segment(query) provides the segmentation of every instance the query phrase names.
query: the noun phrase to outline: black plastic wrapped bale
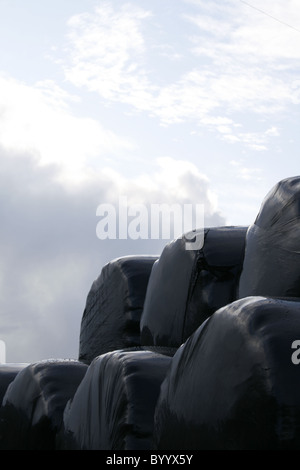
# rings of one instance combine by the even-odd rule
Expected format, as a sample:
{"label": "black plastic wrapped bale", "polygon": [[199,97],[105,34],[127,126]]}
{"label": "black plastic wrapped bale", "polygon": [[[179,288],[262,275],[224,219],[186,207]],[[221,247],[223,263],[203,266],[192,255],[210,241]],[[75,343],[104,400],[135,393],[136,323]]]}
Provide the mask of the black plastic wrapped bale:
{"label": "black plastic wrapped bale", "polygon": [[26,363],[3,363],[5,364],[0,364],[0,406],[1,406],[3,398],[9,385],[14,379],[19,372],[25,367],[29,365]]}
{"label": "black plastic wrapped bale", "polygon": [[172,358],[164,354],[160,354],[154,351],[141,350],[137,351],[120,350],[99,356],[92,362],[74,397],[65,407],[63,430],[60,434],[60,450],[151,450],[153,445],[153,418],[162,380],[164,379]]}
{"label": "black plastic wrapped bale", "polygon": [[64,408],[69,399],[72,398],[78,386],[85,374],[88,366],[74,360],[50,360],[31,364],[20,371],[8,387],[0,411],[0,450],[55,450],[55,443],[56,435],[62,423]]}
{"label": "black plastic wrapped bale", "polygon": [[140,345],[140,319],[143,308],[146,291],[153,264],[157,260],[157,256],[142,256],[128,256],[115,259],[104,266],[98,278],[93,283],[87,298],[81,324],[79,354],[79,360],[88,364],[97,356],[110,351]]}
{"label": "black plastic wrapped bale", "polygon": [[155,448],[161,450],[187,449],[194,450],[300,450],[300,359],[300,302],[288,300],[270,299],[262,297],[250,297],[238,300],[219,310],[200,326],[182,347],[177,350],[168,373],[162,387],[155,414],[154,436]]}
{"label": "black plastic wrapped bale", "polygon": [[198,326],[219,308],[236,299],[236,291],[243,260],[247,227],[228,227],[205,228],[202,246],[194,250],[187,250],[185,235],[166,245],[159,259],[155,262],[149,282],[143,311],[140,323],[141,333],[141,345],[148,345],[178,347],[193,333]]}
{"label": "black plastic wrapped bale", "polygon": [[262,203],[260,210],[253,225],[250,225],[246,238],[245,258],[239,286],[239,298],[255,295],[259,295],[275,297],[300,297],[300,176],[285,179],[276,184],[267,195]]}

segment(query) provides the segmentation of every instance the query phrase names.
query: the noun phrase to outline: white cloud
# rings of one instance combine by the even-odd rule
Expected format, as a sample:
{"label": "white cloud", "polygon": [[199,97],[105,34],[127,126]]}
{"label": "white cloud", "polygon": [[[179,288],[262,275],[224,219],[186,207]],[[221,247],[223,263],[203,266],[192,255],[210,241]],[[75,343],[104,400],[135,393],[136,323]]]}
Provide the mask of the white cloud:
{"label": "white cloud", "polygon": [[73,182],[83,180],[89,168],[96,168],[101,157],[115,155],[119,152],[133,148],[133,143],[105,128],[97,121],[88,117],[77,117],[70,109],[67,103],[74,101],[76,97],[71,96],[51,81],[40,82],[33,86],[29,86],[14,79],[1,75],[0,80],[0,144],[7,149],[34,154],[41,165],[54,164],[59,165],[61,169],[60,176]]}
{"label": "white cloud", "polygon": [[137,109],[145,109],[145,104],[151,100],[151,93],[147,90],[152,87],[141,64],[141,58],[145,50],[144,40],[141,30],[141,23],[149,17],[150,13],[135,6],[125,4],[118,10],[113,8],[111,3],[105,2],[100,6],[96,8],[94,14],[86,13],[72,17],[69,22],[69,32],[68,36],[71,64],[65,68],[66,78],[78,86],[85,86],[91,91],[95,91],[106,99],[119,100],[123,102],[134,102]]}
{"label": "white cloud", "polygon": [[233,134],[232,129],[224,126],[223,131],[223,139],[229,143],[236,143],[238,142],[243,143],[254,150],[259,151],[267,150],[268,145],[270,138],[279,136],[279,130],[274,126],[270,128],[263,132],[243,132],[239,131]]}
{"label": "white cloud", "polygon": [[[177,54],[177,78],[170,78],[162,84],[157,78],[153,56],[150,64],[150,51],[158,47],[148,33],[146,26],[158,20],[154,13],[144,10],[133,4],[126,4],[119,9],[110,1],[95,9],[95,14],[84,14],[73,17],[69,23],[68,50],[70,55],[65,64],[66,79],[79,87],[84,87],[99,94],[102,99],[130,105],[133,109],[146,112],[150,116],[158,118],[163,125],[169,125],[188,122],[203,126],[217,114],[223,119],[229,119],[233,125],[232,134],[228,133],[228,139],[248,145],[248,139],[235,136],[237,126],[246,121],[248,114],[276,116],[285,112],[289,105],[297,105],[300,101],[300,85],[294,74],[298,69],[299,49],[297,45],[298,32],[240,2],[204,2],[199,0],[185,3],[194,5],[195,12],[182,14],[181,21],[182,28],[176,31],[178,41],[190,38],[190,49],[183,61],[182,54]],[[263,8],[288,22],[300,20],[300,9],[295,2],[289,1],[284,6],[277,2],[268,1]],[[223,126],[209,124],[222,138],[226,130]],[[160,43],[160,50],[176,50],[176,45]],[[262,149],[262,145],[253,146],[250,142],[252,148]],[[250,127],[246,134],[254,134]],[[267,129],[261,129],[263,135]],[[170,56],[168,61],[175,60]]]}
{"label": "white cloud", "polygon": [[262,178],[262,170],[261,168],[253,167],[246,167],[244,162],[240,161],[232,160],[230,164],[234,170],[236,176],[240,179],[249,181],[253,182],[257,182],[261,180]]}
{"label": "white cloud", "polygon": [[110,194],[110,198],[107,202],[112,202],[117,205],[119,196],[126,196],[129,204],[144,204],[148,206],[152,204],[182,204],[186,203],[191,204],[200,204],[204,206],[205,214],[205,221],[207,225],[224,224],[225,220],[218,210],[218,200],[216,194],[211,188],[211,182],[205,174],[200,172],[196,165],[186,160],[173,159],[172,157],[161,157],[155,159],[154,169],[152,173],[142,173],[135,177],[127,177],[121,176],[118,172],[108,169],[104,169],[103,176],[113,183],[113,190]]}

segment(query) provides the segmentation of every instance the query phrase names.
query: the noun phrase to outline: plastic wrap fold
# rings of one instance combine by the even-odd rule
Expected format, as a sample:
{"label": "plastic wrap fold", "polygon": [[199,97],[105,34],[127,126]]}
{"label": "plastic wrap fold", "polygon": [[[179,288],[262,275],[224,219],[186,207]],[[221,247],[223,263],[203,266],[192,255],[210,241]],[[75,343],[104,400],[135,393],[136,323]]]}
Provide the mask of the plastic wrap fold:
{"label": "plastic wrap fold", "polygon": [[59,437],[61,450],[151,450],[153,445],[153,417],[161,383],[165,376],[168,367],[172,359],[170,356],[153,351],[141,350],[134,351],[121,350],[107,353],[96,358],[91,364],[73,399],[67,404],[64,415],[64,423]]}
{"label": "plastic wrap fold", "polygon": [[140,319],[143,308],[148,282],[153,264],[157,258],[156,256],[141,256],[128,256],[116,259],[106,264],[103,268],[99,276],[93,283],[87,297],[86,304],[81,323],[79,353],[79,360],[89,364],[96,356],[115,350],[140,345]]}
{"label": "plastic wrap fold", "polygon": [[8,387],[0,411],[0,449],[5,450],[56,450],[56,435],[62,423],[64,408],[69,399],[72,398],[87,369],[87,365],[74,360],[49,360],[32,364],[22,369]]}
{"label": "plastic wrap fold", "polygon": [[3,398],[9,385],[20,371],[29,364],[25,363],[3,363],[5,364],[0,364],[0,406],[1,406]]}
{"label": "plastic wrap fold", "polygon": [[168,373],[163,383],[155,414],[154,437],[155,447],[161,450],[188,449],[193,450],[300,449],[300,371],[299,367],[300,345],[300,301],[270,299],[263,297],[247,297],[222,308],[203,323],[174,356]]}
{"label": "plastic wrap fold", "polygon": [[239,285],[239,298],[255,295],[278,297],[300,297],[300,176],[285,179],[276,184],[266,196],[254,223],[249,228],[246,238],[245,258]]}
{"label": "plastic wrap fold", "polygon": [[181,237],[166,245],[160,257],[154,264],[149,282],[140,324],[141,332],[141,345],[148,345],[179,347],[201,323],[219,308],[236,299],[238,283],[243,260],[246,231],[246,227],[217,227],[204,229],[204,241],[203,246],[196,250],[187,250],[185,236]]}

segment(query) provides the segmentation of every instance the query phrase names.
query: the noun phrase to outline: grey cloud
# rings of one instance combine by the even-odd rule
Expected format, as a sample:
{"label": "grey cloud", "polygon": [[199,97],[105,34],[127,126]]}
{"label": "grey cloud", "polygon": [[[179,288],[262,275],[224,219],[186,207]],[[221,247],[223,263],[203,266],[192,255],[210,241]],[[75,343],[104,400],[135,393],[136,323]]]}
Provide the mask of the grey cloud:
{"label": "grey cloud", "polygon": [[[96,235],[96,207],[103,202],[108,202],[108,194],[115,194],[114,203],[119,190],[114,180],[100,174],[92,183],[71,190],[64,187],[57,180],[58,168],[54,166],[40,167],[37,160],[31,155],[19,155],[6,151],[2,148],[0,152],[1,163],[0,174],[0,213],[1,217],[0,258],[0,339],[6,341],[7,351],[7,362],[31,362],[52,357],[61,358],[75,358],[78,353],[80,324],[87,294],[93,281],[99,274],[104,264],[117,257],[132,254],[160,254],[167,240],[99,240]],[[194,187],[205,183],[200,179],[193,180],[191,175],[183,176],[182,184],[194,186],[189,195],[200,196],[207,199],[208,184],[198,194]],[[206,223],[214,225],[224,224],[224,220],[217,212],[210,210]],[[158,190],[155,195],[156,199],[162,198],[165,192]],[[128,184],[132,191],[142,192],[141,188]],[[143,196],[151,198],[145,189]]]}

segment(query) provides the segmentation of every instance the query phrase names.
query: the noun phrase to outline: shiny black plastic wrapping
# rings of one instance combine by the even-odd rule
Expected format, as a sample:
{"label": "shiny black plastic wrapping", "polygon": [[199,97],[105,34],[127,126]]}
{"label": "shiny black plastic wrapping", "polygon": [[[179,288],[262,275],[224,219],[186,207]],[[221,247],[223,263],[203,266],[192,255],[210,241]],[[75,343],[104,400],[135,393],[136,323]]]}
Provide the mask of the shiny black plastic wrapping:
{"label": "shiny black plastic wrapping", "polygon": [[99,276],[93,283],[87,298],[81,324],[79,352],[79,360],[88,364],[97,356],[114,350],[140,345],[140,319],[143,308],[148,282],[153,264],[158,256],[141,256],[127,256],[116,259],[106,264],[103,268]]}
{"label": "shiny black plastic wrapping", "polygon": [[204,229],[204,244],[198,250],[187,250],[185,236],[181,237],[166,245],[160,257],[154,264],[149,282],[140,324],[141,332],[141,344],[146,345],[179,347],[201,323],[219,308],[236,299],[238,283],[243,260],[247,227],[216,227]]}
{"label": "shiny black plastic wrapping", "polygon": [[73,399],[67,404],[64,415],[64,423],[59,438],[61,450],[150,450],[153,446],[153,420],[155,407],[159,393],[161,383],[165,376],[172,358],[167,355],[158,353],[154,351],[140,350],[132,351],[121,350],[107,353],[96,358],[91,364]]}
{"label": "shiny black plastic wrapping", "polygon": [[5,364],[0,364],[0,406],[1,406],[3,398],[9,385],[20,371],[29,364],[21,363],[3,363]]}
{"label": "shiny black plastic wrapping", "polygon": [[283,297],[300,297],[300,176],[285,179],[276,184],[267,195],[262,203],[261,207],[254,224],[250,226],[247,234],[244,264],[239,286],[239,298],[256,295]]}
{"label": "shiny black plastic wrapping", "polygon": [[8,387],[0,411],[0,450],[55,450],[56,446],[55,442],[56,434],[61,427],[65,405],[73,396],[78,386],[85,374],[88,366],[74,360],[49,360],[31,364],[22,369]]}
{"label": "shiny black plastic wrapping", "polygon": [[295,449],[300,450],[300,366],[293,362],[292,355],[300,356],[300,340],[297,351],[294,347],[293,342],[300,339],[300,301],[274,299],[256,296],[240,299],[220,309],[202,324],[174,356],[168,373],[163,383],[155,414],[154,436],[155,448],[162,450],[185,449],[196,450],[207,449],[226,450]]}

